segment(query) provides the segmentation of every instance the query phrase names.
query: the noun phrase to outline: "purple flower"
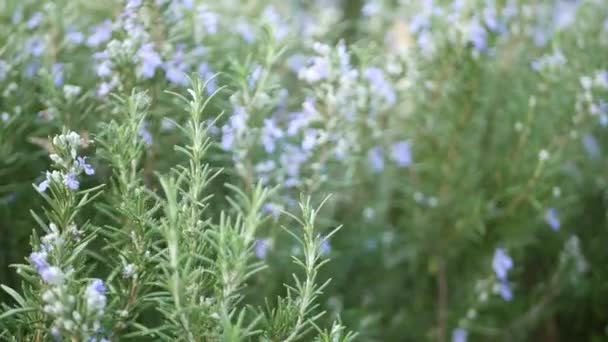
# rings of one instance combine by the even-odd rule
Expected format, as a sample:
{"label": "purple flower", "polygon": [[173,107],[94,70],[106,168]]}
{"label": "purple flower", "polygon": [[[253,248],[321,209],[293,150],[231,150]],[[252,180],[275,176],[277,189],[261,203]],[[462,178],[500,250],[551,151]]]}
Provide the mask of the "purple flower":
{"label": "purple flower", "polygon": [[502,281],[506,281],[508,272],[513,266],[513,262],[510,256],[506,252],[503,248],[497,248],[494,255],[493,259],[492,264],[493,269],[498,279]]}
{"label": "purple flower", "polygon": [[10,68],[8,63],[3,60],[0,59],[0,81],[3,81],[6,77]]}
{"label": "purple flower", "polygon": [[559,230],[561,226],[561,223],[559,218],[558,211],[554,208],[549,208],[545,213],[545,220],[548,225],[555,231]]}
{"label": "purple flower", "polygon": [[393,145],[392,150],[392,159],[396,162],[398,166],[405,168],[409,167],[412,163],[412,156],[411,147],[409,141],[405,140],[406,141],[400,141]]}
{"label": "purple flower", "polygon": [[383,148],[379,146],[376,146],[368,151],[368,160],[373,169],[376,173],[380,172],[384,169],[384,165]]}
{"label": "purple flower", "polygon": [[259,65],[255,67],[253,71],[248,77],[248,84],[250,89],[254,89],[255,88],[260,77],[263,71],[263,68]]}
{"label": "purple flower", "polygon": [[92,29],[92,33],[87,39],[87,45],[90,47],[96,47],[107,41],[111,39],[112,35],[112,21],[106,20],[100,24],[96,26]]}
{"label": "purple flower", "polygon": [[67,174],[64,180],[64,184],[70,189],[76,191],[74,190],[78,190],[80,184],[75,174],[71,172]]}
{"label": "purple flower", "polygon": [[200,65],[198,70],[199,74],[203,79],[207,80],[207,94],[210,95],[215,92],[218,88],[217,77],[214,77],[214,73],[208,63],[204,63]]}
{"label": "purple flower", "polygon": [[472,24],[470,35],[469,39],[472,44],[474,49],[480,52],[484,52],[488,49],[487,38],[487,31],[480,23],[476,21],[476,22]]}
{"label": "purple flower", "polygon": [[42,55],[46,47],[45,41],[42,39],[38,37],[33,37],[28,40],[25,45],[25,50],[33,56],[38,56]]}
{"label": "purple flower", "polygon": [[305,151],[311,151],[315,146],[317,142],[318,138],[318,134],[316,130],[312,129],[307,129],[304,134],[304,138],[302,142],[302,149]]}
{"label": "purple flower", "polygon": [[62,282],[64,278],[64,274],[60,268],[55,266],[50,266],[46,268],[41,270],[40,275],[43,281],[48,284],[53,285],[58,285]]}
{"label": "purple flower", "polygon": [[267,238],[263,239],[260,239],[256,240],[254,247],[256,257],[261,260],[265,259],[267,256],[271,248],[271,240]]}
{"label": "purple flower", "polygon": [[46,269],[50,266],[49,265],[47,261],[47,254],[43,252],[33,252],[30,256],[30,261],[34,267],[36,271],[40,274]]}
{"label": "purple flower", "polygon": [[91,165],[85,162],[87,157],[77,157],[77,160],[79,165],[84,171],[86,175],[92,175],[96,172],[95,171]]}
{"label": "purple flower", "polygon": [[127,0],[126,9],[129,10],[133,10],[139,8],[142,4],[142,0]]}
{"label": "purple flower", "polygon": [[113,65],[107,53],[108,52],[98,52],[93,55],[93,58],[98,61],[95,68],[97,76],[101,78],[108,77],[112,75],[112,71]]}
{"label": "purple flower", "polygon": [[580,2],[577,0],[558,0],[558,1],[554,10],[553,19],[554,24],[557,30],[560,31],[570,26],[575,22],[576,16]]}
{"label": "purple flower", "polygon": [[222,129],[222,133],[221,145],[224,150],[229,150],[233,147],[235,140],[235,135],[234,130],[233,130],[228,126],[223,126]]}
{"label": "purple flower", "polygon": [[99,87],[98,91],[97,92],[97,96],[102,97],[103,97],[107,96],[114,87],[115,86],[114,82],[102,82]]}
{"label": "purple flower", "polygon": [[153,137],[147,126],[148,126],[147,122],[143,122],[140,126],[138,134],[143,141],[147,146],[149,146],[153,144]]}
{"label": "purple flower", "polygon": [[499,287],[499,293],[504,300],[507,301],[511,301],[513,298],[513,294],[511,289],[510,286],[506,280],[500,282]]}
{"label": "purple flower", "polygon": [[100,279],[94,279],[87,288],[85,294],[86,301],[88,308],[101,312],[105,308],[107,301],[105,294],[106,292],[106,288],[104,282]]}
{"label": "purple flower", "polygon": [[83,33],[82,32],[71,29],[66,33],[66,38],[72,43],[77,45],[82,43],[83,42],[85,38]]}
{"label": "purple flower", "polygon": [[331,245],[328,239],[324,239],[321,243],[320,247],[319,252],[321,256],[326,256],[330,254],[331,252]]}
{"label": "purple flower", "polygon": [[186,74],[187,68],[188,70],[188,65],[184,62],[179,57],[175,57],[175,59],[164,64],[165,71],[167,80],[171,83],[175,85],[188,86],[188,80]]}
{"label": "purple flower", "polygon": [[310,61],[308,67],[302,68],[299,72],[299,78],[303,79],[310,83],[314,83],[324,79],[328,78],[330,74],[330,63],[326,58],[322,57],[313,57]]}
{"label": "purple flower", "polygon": [[160,56],[154,49],[153,43],[144,44],[138,51],[137,55],[141,62],[141,73],[144,78],[150,78],[154,77],[155,71],[159,67],[163,64],[162,60]]}
{"label": "purple flower", "polygon": [[42,22],[43,18],[44,18],[42,13],[40,12],[35,12],[32,16],[27,22],[26,25],[28,29],[33,29],[39,27]]}
{"label": "purple flower", "polygon": [[198,9],[198,17],[200,21],[204,25],[206,30],[208,34],[213,35],[217,33],[218,29],[219,18],[218,15],[210,11],[204,6],[200,6]]}
{"label": "purple flower", "polygon": [[43,181],[37,186],[37,190],[40,192],[45,192],[48,188],[50,185],[50,180],[47,179]]}
{"label": "purple flower", "polygon": [[99,279],[94,279],[90,285],[91,290],[92,289],[99,294],[103,295],[106,291],[106,288],[103,281]]}
{"label": "purple flower", "polygon": [[601,148],[597,140],[594,136],[590,134],[586,134],[583,138],[582,142],[585,149],[587,153],[591,159],[598,159],[601,155]]}
{"label": "purple flower", "polygon": [[273,153],[275,150],[275,143],[276,139],[282,138],[284,134],[282,130],[277,126],[275,120],[271,118],[272,119],[264,119],[264,127],[262,133],[262,142],[267,153]]}
{"label": "purple flower", "polygon": [[63,85],[64,81],[64,65],[60,63],[57,63],[53,65],[52,71],[54,83],[55,86],[59,86]]}
{"label": "purple flower", "polygon": [[412,34],[417,34],[423,30],[427,29],[430,25],[430,20],[429,16],[425,13],[417,13],[412,19],[409,25],[409,29]]}
{"label": "purple flower", "polygon": [[269,214],[276,220],[278,219],[281,213],[282,207],[279,205],[275,203],[268,203],[264,205],[263,210],[264,212]]}
{"label": "purple flower", "polygon": [[452,331],[452,342],[466,342],[468,338],[468,331],[462,328],[458,328]]}
{"label": "purple flower", "polygon": [[391,84],[386,80],[384,72],[378,68],[369,68],[364,71],[364,76],[371,84],[373,90],[379,93],[385,100],[389,105],[393,105],[396,101],[396,96],[395,91]]}

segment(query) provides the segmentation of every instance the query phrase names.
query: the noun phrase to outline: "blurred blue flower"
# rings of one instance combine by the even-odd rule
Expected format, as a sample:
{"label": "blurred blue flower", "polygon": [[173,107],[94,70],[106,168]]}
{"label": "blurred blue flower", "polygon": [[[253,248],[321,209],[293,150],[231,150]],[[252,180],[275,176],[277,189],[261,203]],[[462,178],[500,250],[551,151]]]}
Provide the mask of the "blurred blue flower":
{"label": "blurred blue flower", "polygon": [[458,329],[454,329],[452,333],[452,342],[466,342],[468,338],[468,331],[462,328],[456,328]]}
{"label": "blurred blue flower", "polygon": [[62,86],[64,83],[64,65],[61,63],[55,63],[52,68],[53,80],[55,86]]}
{"label": "blurred blue flower", "polygon": [[77,157],[77,161],[79,165],[84,171],[86,175],[92,175],[96,172],[95,171],[91,165],[86,162],[86,158],[88,157]]}
{"label": "blurred blue flower", "polygon": [[157,68],[163,64],[162,60],[160,56],[154,49],[154,43],[148,43],[141,46],[137,53],[137,55],[141,62],[141,75],[145,78],[150,78],[154,77]]}
{"label": "blurred blue flower", "polygon": [[559,230],[561,225],[557,209],[553,208],[549,208],[545,213],[545,220],[550,227],[555,231]]}
{"label": "blurred blue flower", "polygon": [[585,150],[591,159],[596,159],[600,158],[601,154],[601,148],[596,138],[591,134],[587,134],[583,136],[582,142],[585,149]]}
{"label": "blurred blue flower", "polygon": [[328,239],[324,239],[321,244],[319,252],[321,256],[327,256],[331,253],[332,247],[331,249],[331,245]]}
{"label": "blurred blue flower", "polygon": [[35,12],[30,18],[27,22],[26,25],[28,29],[33,29],[39,27],[42,22],[44,18],[43,14],[40,12]]}
{"label": "blurred blue flower", "polygon": [[276,148],[276,140],[282,138],[284,134],[282,130],[276,125],[276,121],[274,118],[264,119],[264,126],[262,130],[262,137],[261,137],[264,148],[267,153],[273,153]]}
{"label": "blurred blue flower", "polygon": [[474,49],[480,52],[486,52],[488,48],[487,36],[487,32],[485,28],[476,20],[471,26],[469,39],[472,44]]}
{"label": "blurred blue flower", "polygon": [[396,162],[398,166],[405,168],[411,166],[412,162],[412,157],[411,146],[409,141],[405,140],[406,141],[401,141],[394,144],[392,148],[392,159]]}
{"label": "blurred blue flower", "polygon": [[380,172],[384,169],[384,165],[383,148],[379,146],[376,146],[368,151],[368,160],[372,168],[375,172]]}
{"label": "blurred blue flower", "polygon": [[254,247],[255,254],[258,259],[262,260],[266,258],[271,248],[271,240],[267,238],[263,239],[260,239],[256,240]]}
{"label": "blurred blue flower", "polygon": [[65,36],[71,43],[76,44],[82,44],[83,41],[84,43],[84,33],[77,31],[73,29],[69,29]]}
{"label": "blurred blue flower", "polygon": [[72,190],[78,190],[80,184],[75,173],[71,172],[65,176],[64,182],[67,187]]}
{"label": "blurred blue flower", "polygon": [[493,269],[498,279],[502,281],[506,281],[508,272],[513,266],[513,262],[510,256],[506,252],[503,248],[497,248],[494,255],[493,259],[492,264]]}
{"label": "blurred blue flower", "polygon": [[5,61],[1,59],[0,60],[0,81],[2,81],[7,78],[6,77],[10,68],[9,64]]}
{"label": "blurred blue flower", "polygon": [[90,47],[97,47],[111,39],[112,35],[112,21],[106,20],[100,24],[96,26],[92,29],[92,33],[87,39],[87,45]]}
{"label": "blurred blue flower", "polygon": [[513,299],[513,295],[512,290],[510,286],[506,280],[504,280],[500,282],[499,287],[499,293],[502,298],[506,301],[510,301]]}

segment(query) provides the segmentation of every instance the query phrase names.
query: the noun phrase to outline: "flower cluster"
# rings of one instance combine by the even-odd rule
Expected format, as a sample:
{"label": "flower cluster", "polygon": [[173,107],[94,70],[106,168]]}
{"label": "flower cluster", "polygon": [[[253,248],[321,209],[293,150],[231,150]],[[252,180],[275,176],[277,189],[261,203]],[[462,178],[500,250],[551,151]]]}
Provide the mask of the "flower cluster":
{"label": "flower cluster", "polygon": [[82,173],[88,175],[92,175],[96,172],[91,165],[86,160],[87,157],[78,156],[78,151],[86,142],[82,139],[80,135],[74,132],[70,132],[55,137],[52,141],[52,145],[56,152],[49,155],[50,158],[58,170],[47,171],[45,180],[38,184],[37,188],[39,192],[44,192],[54,184],[63,186],[73,191],[78,190],[80,186],[78,178]]}
{"label": "flower cluster", "polygon": [[513,262],[511,258],[503,248],[497,248],[494,255],[492,262],[492,267],[499,282],[497,286],[498,292],[502,298],[506,301],[512,300],[513,296],[512,291],[508,282],[508,273],[513,266]]}

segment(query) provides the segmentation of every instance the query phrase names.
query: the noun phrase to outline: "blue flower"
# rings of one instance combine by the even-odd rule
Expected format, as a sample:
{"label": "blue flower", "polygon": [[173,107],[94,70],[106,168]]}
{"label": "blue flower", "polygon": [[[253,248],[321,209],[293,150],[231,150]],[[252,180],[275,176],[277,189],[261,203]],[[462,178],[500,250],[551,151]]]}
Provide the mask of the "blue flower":
{"label": "blue flower", "polygon": [[143,122],[140,126],[138,134],[143,141],[147,146],[149,146],[153,144],[153,137],[150,131],[149,131],[147,122]]}
{"label": "blue flower", "polygon": [[30,256],[30,260],[36,271],[40,274],[49,267],[49,265],[47,261],[47,254],[43,252],[32,252]]}
{"label": "blue flower", "polygon": [[216,14],[210,11],[204,6],[200,6],[198,9],[198,17],[200,21],[204,25],[206,30],[208,34],[212,35],[216,34],[218,30],[219,16]]}
{"label": "blue flower", "polygon": [[276,120],[272,118],[264,120],[264,126],[262,132],[262,143],[267,153],[273,153],[276,148],[276,143],[275,145],[276,139],[282,138],[284,134],[282,130],[276,125]]}
{"label": "blue flower", "polygon": [[38,56],[42,55],[46,48],[46,44],[44,40],[38,37],[33,37],[26,41],[25,48],[26,51],[33,56]]}
{"label": "blue flower", "polygon": [[106,292],[106,288],[104,282],[100,279],[93,279],[93,280],[86,289],[85,294],[87,305],[90,309],[96,310],[100,312],[105,308],[107,301],[105,294]]}
{"label": "blue flower", "polygon": [[264,212],[269,214],[276,220],[278,219],[281,213],[282,207],[279,205],[275,203],[268,203],[264,205],[263,210]]}
{"label": "blue flower", "polygon": [[177,50],[172,60],[167,61],[163,66],[166,76],[167,80],[171,83],[175,85],[188,86],[188,80],[186,74],[189,68],[188,64],[184,60],[184,45],[178,45]]}
{"label": "blue flower", "polygon": [[163,64],[162,60],[159,54],[154,50],[154,46],[151,42],[147,44],[145,44],[138,50],[137,55],[141,62],[141,73],[144,78],[152,78],[154,75],[157,68]]}
{"label": "blue flower", "polygon": [[545,220],[554,231],[556,231],[560,229],[561,223],[559,218],[558,211],[554,208],[549,208],[545,213]]}
{"label": "blue flower", "polygon": [[321,244],[320,247],[319,252],[321,256],[326,256],[330,254],[332,249],[331,246],[331,245],[328,239],[324,239]]}
{"label": "blue flower", "polygon": [[369,162],[372,167],[372,168],[376,173],[380,172],[384,169],[384,165],[383,148],[379,146],[376,146],[368,151],[368,158]]}
{"label": "blue flower", "polygon": [[60,63],[57,63],[53,65],[52,71],[54,83],[55,86],[59,86],[63,85],[64,81],[64,65]]}
{"label": "blue flower", "polygon": [[43,281],[48,284],[53,285],[57,285],[63,282],[64,276],[64,274],[60,268],[55,266],[50,266],[46,268],[41,270],[40,275]]}
{"label": "blue flower", "polygon": [[398,166],[405,168],[409,167],[412,163],[412,156],[411,147],[409,141],[405,140],[406,141],[400,141],[393,145],[392,150],[392,159],[396,162]]}
{"label": "blue flower", "polygon": [[601,148],[596,138],[591,134],[586,134],[583,138],[582,142],[585,149],[585,150],[591,159],[598,159],[601,155]]}
{"label": "blue flower", "polygon": [[477,21],[473,23],[471,28],[470,35],[469,39],[472,44],[474,49],[480,52],[484,52],[488,49],[487,36],[487,30]]}
{"label": "blue flower", "polygon": [[83,33],[79,31],[73,29],[69,29],[67,33],[66,32],[66,37],[71,43],[76,44],[81,44],[84,40],[85,38]]}
{"label": "blue flower", "polygon": [[466,342],[468,338],[468,331],[462,328],[458,328],[452,331],[452,342]]}
{"label": "blue flower", "polygon": [[254,247],[255,254],[258,259],[262,260],[266,258],[271,248],[271,240],[267,238],[265,239],[260,239],[256,240]]}
{"label": "blue flower", "polygon": [[71,172],[65,176],[64,183],[68,188],[75,191],[76,190],[78,190],[80,184],[78,180],[77,179],[76,174],[75,174]]}
{"label": "blue flower", "polygon": [[499,287],[499,293],[504,300],[507,301],[511,301],[513,298],[513,294],[511,289],[510,286],[506,280],[504,280],[500,282]]}
{"label": "blue flower", "polygon": [[506,281],[508,272],[513,266],[513,262],[510,256],[506,252],[503,248],[497,248],[494,255],[493,259],[492,264],[493,269],[498,279],[502,281]]}
{"label": "blue flower", "polygon": [[364,71],[363,75],[371,84],[372,88],[374,92],[378,92],[379,95],[382,96],[389,105],[393,105],[396,101],[396,96],[395,91],[391,84],[386,80],[384,73],[381,69],[377,68],[369,68]]}
{"label": "blue flower", "polygon": [[47,179],[38,184],[37,189],[40,192],[45,192],[48,188],[50,185],[50,181],[51,180]]}
{"label": "blue flower", "polygon": [[92,29],[92,33],[87,39],[87,45],[90,47],[96,47],[107,41],[111,39],[112,35],[112,21],[106,20],[100,24],[96,26]]}
{"label": "blue flower", "polygon": [[6,77],[8,73],[10,67],[8,63],[3,60],[0,59],[0,81],[3,81]]}
{"label": "blue flower", "polygon": [[77,157],[77,160],[80,167],[84,170],[85,174],[89,175],[93,175],[95,172],[95,171],[91,165],[85,162],[87,157]]}
{"label": "blue flower", "polygon": [[26,25],[28,29],[33,29],[39,27],[42,22],[43,18],[44,18],[42,13],[40,12],[35,12],[32,16],[27,22]]}

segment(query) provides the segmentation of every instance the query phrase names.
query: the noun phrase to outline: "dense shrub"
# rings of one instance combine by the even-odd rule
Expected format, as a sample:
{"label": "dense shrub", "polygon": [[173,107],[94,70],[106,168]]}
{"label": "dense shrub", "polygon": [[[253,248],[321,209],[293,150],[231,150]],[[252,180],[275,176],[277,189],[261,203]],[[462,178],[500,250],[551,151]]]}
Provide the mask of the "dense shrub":
{"label": "dense shrub", "polygon": [[172,340],[197,341],[472,341],[600,341],[608,338],[608,259],[606,221],[606,131],[608,124],[608,6],[604,0],[312,0],[290,1],[254,0],[0,1],[0,251],[2,302],[0,338],[10,341],[68,340],[73,341]]}

